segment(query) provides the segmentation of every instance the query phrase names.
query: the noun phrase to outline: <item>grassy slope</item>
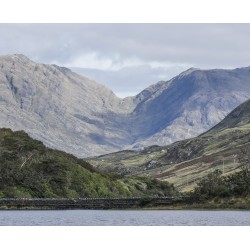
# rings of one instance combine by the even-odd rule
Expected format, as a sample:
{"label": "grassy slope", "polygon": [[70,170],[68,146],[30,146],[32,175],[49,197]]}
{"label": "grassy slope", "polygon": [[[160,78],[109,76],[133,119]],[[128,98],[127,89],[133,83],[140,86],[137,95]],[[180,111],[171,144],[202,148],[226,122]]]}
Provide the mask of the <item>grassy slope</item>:
{"label": "grassy slope", "polygon": [[141,152],[123,151],[95,158],[88,161],[102,170],[109,172],[122,172],[129,175],[152,176],[162,180],[166,180],[176,185],[182,191],[188,191],[193,189],[198,181],[212,171],[219,169],[223,170],[223,161],[224,163],[224,176],[235,172],[238,166],[237,159],[237,155],[241,147],[245,147],[250,144],[250,101],[247,101],[230,113],[223,121],[203,135],[194,138],[181,141],[172,144],[168,146],[162,147],[155,146],[147,148]]}
{"label": "grassy slope", "polygon": [[0,129],[0,197],[21,197],[25,198],[38,197],[63,197],[67,198],[90,197],[121,197],[153,195],[165,195],[173,193],[173,187],[166,182],[162,183],[158,181],[147,178],[129,177],[124,177],[105,174],[98,171],[90,164],[71,155],[55,150],[50,149],[46,147],[39,141],[31,139],[27,134],[21,131],[17,132],[13,132],[9,129]]}

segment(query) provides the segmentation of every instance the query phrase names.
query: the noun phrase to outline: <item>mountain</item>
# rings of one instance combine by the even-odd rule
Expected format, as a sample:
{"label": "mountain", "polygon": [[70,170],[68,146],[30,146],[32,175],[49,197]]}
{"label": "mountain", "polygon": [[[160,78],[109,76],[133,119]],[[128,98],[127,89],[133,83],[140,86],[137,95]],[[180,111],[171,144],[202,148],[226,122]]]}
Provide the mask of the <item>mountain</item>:
{"label": "mountain", "polygon": [[9,129],[0,129],[0,197],[17,198],[71,198],[94,197],[129,197],[133,196],[170,195],[175,192],[173,187],[165,182],[161,182],[147,178],[114,176],[102,173],[93,168],[90,164],[73,156],[60,151],[50,149],[44,146],[42,142],[30,138],[25,132],[21,131],[14,132]]}
{"label": "mountain", "polygon": [[250,100],[248,100],[240,105],[235,109],[228,115],[218,124],[208,131],[206,133],[207,135],[215,133],[218,133],[224,130],[227,131],[233,129],[248,129],[250,126]]}
{"label": "mountain", "polygon": [[161,82],[148,88],[136,97],[141,100],[133,112],[138,120],[137,128],[140,132],[139,137],[143,138],[140,144],[148,146],[156,144],[159,145],[165,145],[180,140],[196,136],[206,131],[222,120],[227,114],[244,101],[249,98],[250,88],[250,67],[232,70],[208,70],[190,69],[167,82]]}
{"label": "mountain", "polygon": [[126,131],[120,129],[113,114],[117,116],[130,112],[133,108],[132,100],[128,98],[125,101],[115,96],[112,91],[101,85],[84,77],[80,76],[68,69],[54,65],[37,64],[22,55],[0,56],[0,127],[8,127],[14,130],[24,130],[34,138],[42,141],[48,146],[62,150],[78,156],[82,156],[98,154],[117,150],[122,148],[120,144],[125,145],[131,143],[127,139]]}
{"label": "mountain", "polygon": [[21,55],[0,56],[0,127],[6,127],[16,130],[24,130],[35,139],[41,140],[47,146],[67,152],[79,157],[86,157],[104,154],[124,149],[139,148],[153,144],[166,145],[176,141],[196,136],[206,131],[222,120],[231,110],[250,97],[250,67],[231,70],[210,70],[190,69],[168,81],[162,81],[149,87],[134,97],[118,98],[111,90],[100,84],[77,74],[66,68],[53,65],[38,64]]}
{"label": "mountain", "polygon": [[239,160],[242,150],[250,150],[250,99],[235,109],[218,124],[208,131],[197,137],[176,142],[170,145],[162,147],[158,146],[154,146],[148,147],[141,151],[123,151],[101,156],[87,160],[99,169],[108,172],[118,172],[126,175],[149,176],[162,180],[166,180],[178,187],[181,190],[192,190],[198,182],[208,174],[215,170],[221,170],[225,176],[238,170],[239,164]]}

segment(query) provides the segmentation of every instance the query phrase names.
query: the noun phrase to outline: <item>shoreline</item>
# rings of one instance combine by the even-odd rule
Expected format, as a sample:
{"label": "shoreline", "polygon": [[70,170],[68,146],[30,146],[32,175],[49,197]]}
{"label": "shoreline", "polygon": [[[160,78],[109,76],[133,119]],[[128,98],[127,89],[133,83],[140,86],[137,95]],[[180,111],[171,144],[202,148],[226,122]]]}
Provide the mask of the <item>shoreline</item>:
{"label": "shoreline", "polygon": [[46,199],[38,198],[32,199],[12,198],[0,199],[0,211],[9,210],[31,211],[32,210],[103,210],[138,210],[142,211],[153,210],[191,210],[208,211],[224,210],[222,211],[234,210],[245,211],[250,210],[250,196],[244,197],[234,197],[218,199],[218,198],[197,202],[188,200],[183,197],[182,200],[171,197],[145,198],[140,197],[126,198],[101,198],[92,199],[94,198],[86,199]]}
{"label": "shoreline", "polygon": [[208,206],[183,206],[177,205],[179,206],[170,206],[148,207],[141,207],[119,208],[102,209],[88,208],[90,209],[84,208],[73,208],[67,207],[63,208],[47,207],[7,207],[1,206],[0,208],[0,212],[3,211],[61,211],[66,210],[64,211],[75,210],[104,211],[250,211],[250,206],[245,208],[236,206],[229,207],[215,206],[214,207]]}

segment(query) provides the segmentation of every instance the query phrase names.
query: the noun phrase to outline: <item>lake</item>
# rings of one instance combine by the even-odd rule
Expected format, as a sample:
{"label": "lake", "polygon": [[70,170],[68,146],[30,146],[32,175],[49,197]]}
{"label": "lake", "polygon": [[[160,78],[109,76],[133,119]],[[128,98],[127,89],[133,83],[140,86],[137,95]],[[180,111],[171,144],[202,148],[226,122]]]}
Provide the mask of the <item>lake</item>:
{"label": "lake", "polygon": [[0,213],[0,225],[3,226],[250,226],[250,211],[202,211],[172,210],[162,210],[158,211],[154,210],[147,211],[131,210],[48,210],[41,210],[23,211],[11,210],[13,211],[2,210]]}

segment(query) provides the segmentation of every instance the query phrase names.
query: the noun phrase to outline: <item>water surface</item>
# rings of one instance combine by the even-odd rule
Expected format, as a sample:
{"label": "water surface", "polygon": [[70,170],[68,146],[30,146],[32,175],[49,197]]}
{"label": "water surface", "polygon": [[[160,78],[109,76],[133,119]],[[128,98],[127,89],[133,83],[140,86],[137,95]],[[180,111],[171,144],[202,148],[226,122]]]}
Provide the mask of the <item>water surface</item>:
{"label": "water surface", "polygon": [[179,211],[173,210],[158,211],[120,210],[48,210],[20,211],[13,210],[13,211],[2,210],[0,213],[0,225],[3,226],[250,226],[250,211],[191,211],[183,210]]}

